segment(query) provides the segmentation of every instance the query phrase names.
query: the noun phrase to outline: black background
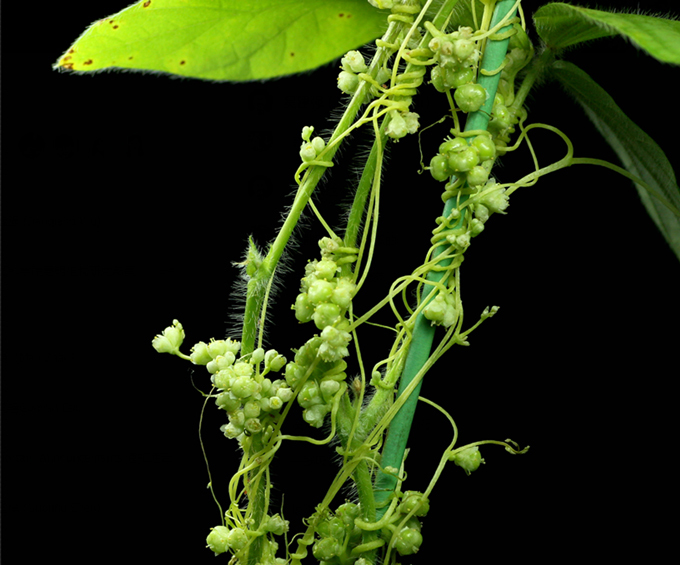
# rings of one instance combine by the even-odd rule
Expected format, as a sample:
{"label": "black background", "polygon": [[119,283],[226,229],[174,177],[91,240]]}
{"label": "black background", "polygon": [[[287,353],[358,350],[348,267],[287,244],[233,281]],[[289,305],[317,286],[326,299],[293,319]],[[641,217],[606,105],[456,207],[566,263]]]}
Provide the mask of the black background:
{"label": "black background", "polygon": [[[264,247],[273,238],[292,193],[302,125],[324,130],[344,98],[335,86],[336,63],[307,74],[264,83],[220,84],[156,75],[112,72],[83,77],[54,71],[50,67],[90,23],[123,7],[119,1],[33,7],[28,2],[3,11],[3,544],[6,552],[21,552],[26,562],[63,554],[76,564],[103,557],[214,562],[203,540],[220,515],[210,496],[197,431],[202,400],[190,378],[206,391],[208,373],[153,351],[150,340],[176,317],[186,328],[188,343],[236,334],[229,296],[249,233]],[[488,463],[470,478],[450,464],[435,489],[431,513],[425,521],[423,552],[403,563],[428,563],[437,558],[490,560],[516,555],[533,564],[554,556],[622,557],[638,553],[652,560],[668,538],[671,521],[660,511],[678,500],[671,463],[677,427],[672,386],[677,377],[679,263],[645,212],[630,182],[596,167],[572,167],[517,192],[506,216],[495,216],[469,252],[462,270],[463,296],[470,323],[486,305],[500,305],[499,314],[471,335],[471,347],[454,349],[428,376],[421,392],[449,410],[460,427],[460,443],[509,437],[532,448],[526,456],[512,457],[499,447],[482,449]],[[426,250],[433,219],[440,211],[439,186],[419,171],[414,138],[393,146],[384,176],[383,203],[373,286],[357,299],[365,306],[385,293],[390,281],[417,266]],[[621,39],[607,39],[568,54],[610,91],[626,113],[657,140],[675,165],[677,113],[670,89],[678,70],[651,60]],[[321,497],[336,468],[333,449],[284,444],[273,466],[274,506],[281,505],[295,533]],[[285,354],[309,338],[310,328],[297,326],[290,310],[304,262],[317,256],[320,226],[310,216],[295,237],[272,316],[268,344]],[[530,120],[559,126],[574,142],[577,155],[617,160],[578,110],[554,85],[545,85],[529,99]],[[423,490],[451,436],[448,422],[424,404],[416,414],[406,488]],[[319,190],[317,203],[335,227],[350,197],[365,138],[356,136],[360,149],[347,148]],[[224,502],[227,482],[238,462],[237,448],[218,431],[225,418],[208,404],[203,432],[218,495]],[[414,108],[426,126],[447,112],[442,96],[423,91]],[[384,356],[390,336],[383,330],[369,330],[361,345],[371,364]],[[561,158],[565,147],[547,132],[532,136],[542,164]],[[533,168],[527,152],[519,153],[496,170],[501,182],[519,178]],[[441,126],[421,136],[427,161],[447,130]],[[671,2],[641,2],[646,10],[667,12]],[[632,2],[603,2],[607,6],[638,6]],[[542,2],[524,2],[527,13]],[[315,433],[293,422],[298,433]]]}

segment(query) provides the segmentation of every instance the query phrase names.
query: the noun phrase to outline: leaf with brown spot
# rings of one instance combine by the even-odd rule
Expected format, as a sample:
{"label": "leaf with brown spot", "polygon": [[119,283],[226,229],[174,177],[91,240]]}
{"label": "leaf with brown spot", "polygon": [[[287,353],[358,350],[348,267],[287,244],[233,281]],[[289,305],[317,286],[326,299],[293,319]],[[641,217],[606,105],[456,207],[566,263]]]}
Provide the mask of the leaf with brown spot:
{"label": "leaf with brown spot", "polygon": [[80,71],[93,71],[109,68],[122,68],[136,70],[153,70],[208,80],[242,81],[275,77],[310,70],[327,63],[379,37],[386,27],[386,14],[374,8],[364,0],[238,0],[238,10],[223,0],[144,0],[92,25],[80,36],[69,51],[71,58],[61,57],[53,68]]}

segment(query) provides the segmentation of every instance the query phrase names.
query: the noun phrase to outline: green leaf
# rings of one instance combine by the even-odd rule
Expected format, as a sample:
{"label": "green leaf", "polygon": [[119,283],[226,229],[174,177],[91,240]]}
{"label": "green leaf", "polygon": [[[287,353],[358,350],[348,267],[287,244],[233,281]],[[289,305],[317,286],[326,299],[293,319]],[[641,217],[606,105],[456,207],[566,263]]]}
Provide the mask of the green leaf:
{"label": "green leaf", "polygon": [[275,77],[314,69],[380,36],[386,27],[388,13],[375,9],[365,0],[144,0],[90,26],[53,67],[75,71],[92,71],[111,68],[160,71],[188,77],[212,80],[242,81]]}
{"label": "green leaf", "polygon": [[541,7],[535,12],[533,19],[538,33],[550,49],[557,51],[582,42],[604,37],[619,35],[626,37],[650,55],[665,63],[680,64],[680,21],[652,16],[627,13],[617,13],[584,8],[563,3],[551,3]]}
{"label": "green leaf", "polygon": [[[559,81],[561,85],[584,109],[587,115],[617,154],[627,171],[644,182],[648,188],[636,183],[637,190],[645,207],[676,255],[680,258],[680,191],[672,166],[661,148],[622,111],[607,92],[603,89],[586,73],[574,64],[564,61],[555,61],[550,70],[551,76]],[[676,210],[673,211],[652,194],[649,188],[661,195]]]}

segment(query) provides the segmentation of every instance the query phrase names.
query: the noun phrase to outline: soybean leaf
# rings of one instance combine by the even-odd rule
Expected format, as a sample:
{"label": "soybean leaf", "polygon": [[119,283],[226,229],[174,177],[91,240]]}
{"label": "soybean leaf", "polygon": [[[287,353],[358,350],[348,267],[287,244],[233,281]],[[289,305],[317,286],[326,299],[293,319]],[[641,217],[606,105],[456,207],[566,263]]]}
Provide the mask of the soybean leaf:
{"label": "soybean leaf", "polygon": [[57,62],[54,68],[76,71],[93,71],[108,68],[160,71],[199,79],[239,81],[270,78],[314,69],[380,36],[386,25],[386,13],[375,9],[364,0],[144,0],[132,5],[116,14],[93,23]]}
{"label": "soybean leaf", "polygon": [[625,37],[652,56],[663,62],[675,64],[680,64],[680,21],[652,16],[628,13],[602,11],[574,6],[563,3],[551,3],[541,7],[534,13],[533,18],[537,32],[550,49],[557,51],[588,40],[617,35]]}
{"label": "soybean leaf", "polygon": [[564,61],[555,61],[551,67],[550,72],[551,76],[559,81],[561,85],[583,108],[588,116],[620,158],[626,170],[643,181],[676,209],[672,211],[645,187],[636,183],[636,187],[643,203],[648,212],[676,255],[680,258],[680,218],[677,214],[680,209],[680,191],[672,166],[661,148],[622,111],[607,92],[603,89],[586,73],[574,64]]}

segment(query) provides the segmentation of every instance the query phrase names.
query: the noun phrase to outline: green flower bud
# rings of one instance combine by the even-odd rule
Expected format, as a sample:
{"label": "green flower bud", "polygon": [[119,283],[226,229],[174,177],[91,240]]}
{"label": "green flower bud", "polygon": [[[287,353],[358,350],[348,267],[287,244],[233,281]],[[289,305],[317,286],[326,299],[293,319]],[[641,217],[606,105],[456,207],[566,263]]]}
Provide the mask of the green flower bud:
{"label": "green flower bud", "polygon": [[484,230],[484,226],[483,222],[476,218],[471,219],[470,228],[470,233],[472,237],[476,237],[478,235]]}
{"label": "green flower bud", "polygon": [[348,278],[341,278],[337,280],[331,299],[332,302],[338,305],[341,309],[346,310],[350,305],[353,297],[356,291],[356,284]]}
{"label": "green flower bud", "polygon": [[[267,400],[269,403],[269,409],[274,411],[279,410],[283,406],[283,402],[281,398],[278,396],[274,396],[267,399],[263,399],[263,400]],[[289,390],[291,389],[286,389]]]}
{"label": "green flower bud", "polygon": [[211,380],[217,389],[224,390],[230,388],[232,382],[234,378],[234,373],[230,370],[226,369],[224,370],[219,370],[212,376]]}
{"label": "green flower bud", "polygon": [[351,95],[355,93],[359,85],[359,78],[354,74],[350,72],[344,71],[340,71],[338,78],[338,88],[346,94]]}
{"label": "green flower bud", "polygon": [[472,144],[478,149],[480,161],[484,161],[492,159],[496,156],[496,150],[495,145],[493,139],[485,135],[478,135],[473,139]]}
{"label": "green flower bud", "polygon": [[322,279],[328,281],[333,280],[337,272],[338,268],[337,264],[335,261],[328,259],[322,259],[316,263],[315,269],[315,273],[318,279]]}
{"label": "green flower bud", "polygon": [[203,342],[199,342],[191,348],[190,358],[193,364],[200,365],[205,365],[213,359],[209,354],[207,344]]}
{"label": "green flower bud", "polygon": [[311,142],[312,146],[314,149],[316,153],[317,156],[319,154],[324,150],[325,146],[325,142],[323,138],[317,136],[317,137],[313,138]]}
{"label": "green flower bud", "polygon": [[244,377],[250,377],[254,374],[254,370],[253,366],[249,363],[245,362],[239,362],[234,364],[232,368],[234,372],[235,376]]}
{"label": "green flower bud", "polygon": [[336,517],[342,521],[346,528],[348,527],[350,528],[354,527],[354,519],[360,517],[361,512],[359,507],[356,503],[347,502],[337,507],[336,513]]}
{"label": "green flower bud", "polygon": [[339,330],[332,326],[326,326],[323,330],[320,336],[324,342],[319,348],[318,353],[322,360],[329,362],[337,361],[349,355],[347,346],[352,337],[348,332]]}
{"label": "green flower bud", "polygon": [[338,305],[331,303],[324,303],[318,305],[315,309],[313,319],[316,326],[319,330],[323,330],[327,326],[333,325],[340,321],[341,317],[341,311]]}
{"label": "green flower bud", "polygon": [[449,56],[453,53],[453,42],[449,38],[445,37],[436,37],[431,39],[428,45],[429,48],[433,51],[440,54],[440,55]]}
{"label": "green flower bud", "polygon": [[223,342],[226,343],[226,351],[229,352],[233,353],[234,355],[238,355],[239,351],[240,351],[241,343],[240,341],[233,340],[230,338],[228,338]]}
{"label": "green flower bud", "polygon": [[479,155],[475,146],[469,146],[461,151],[450,153],[448,159],[448,166],[454,173],[461,172],[465,172],[469,171],[479,164]]}
{"label": "green flower bud", "polygon": [[315,558],[321,561],[329,561],[341,553],[342,547],[335,538],[328,537],[317,541],[313,547],[313,554]]}
{"label": "green flower bud", "polygon": [[445,68],[443,71],[442,76],[445,86],[450,89],[453,88],[458,88],[473,81],[474,77],[474,72],[472,68],[468,67],[463,67],[461,68]]}
{"label": "green flower bud", "polygon": [[235,359],[235,355],[229,351],[225,351],[224,355],[220,355],[214,359],[215,366],[216,366],[218,371],[229,369],[233,366]]}
{"label": "green flower bud", "polygon": [[252,418],[256,418],[260,415],[261,409],[260,404],[255,401],[251,400],[246,402],[243,408],[245,419]]}
{"label": "green flower bud", "polygon": [[235,439],[243,433],[243,428],[236,426],[232,423],[222,425],[220,429],[228,439]]}
{"label": "green flower bud", "polygon": [[251,434],[256,434],[262,432],[262,423],[260,419],[256,418],[251,418],[246,420],[244,425],[244,429]]}
{"label": "green flower bud", "polygon": [[308,298],[311,303],[316,305],[331,300],[335,286],[333,283],[323,280],[316,280],[310,287],[308,293]]}
{"label": "green flower bud", "polygon": [[499,189],[491,192],[485,195],[481,198],[481,201],[491,212],[504,214],[505,209],[509,206],[509,198],[505,192],[505,189],[499,188]]}
{"label": "green flower bud", "polygon": [[449,460],[454,462],[458,466],[462,467],[468,475],[479,468],[480,464],[484,463],[484,460],[481,456],[478,446],[470,447],[458,452],[449,455]]}
{"label": "green flower bud", "polygon": [[229,532],[228,537],[228,543],[230,547],[236,551],[240,551],[242,549],[247,545],[248,539],[247,535],[243,529],[239,528],[234,528]]}
{"label": "green flower bud", "polygon": [[275,514],[275,515],[267,517],[263,522],[263,528],[265,531],[273,533],[275,535],[282,535],[289,530],[289,521],[283,519],[279,514]]}
{"label": "green flower bud", "polygon": [[432,325],[440,325],[444,318],[446,312],[447,306],[446,302],[442,294],[438,294],[425,307],[422,312],[424,317],[432,322]]}
{"label": "green flower bud", "polygon": [[493,108],[492,115],[492,119],[489,125],[493,130],[501,131],[510,127],[513,123],[514,117],[511,111],[504,105],[497,105]]}
{"label": "green flower bud", "polygon": [[324,380],[319,384],[320,391],[325,402],[330,402],[335,394],[340,388],[340,383],[336,381],[332,380]]}
{"label": "green flower bud", "polygon": [[270,412],[272,409],[271,399],[268,397],[264,396],[257,401],[257,403],[261,410],[265,412]]}
{"label": "green flower bud", "polygon": [[353,50],[347,53],[341,60],[342,69],[349,72],[358,73],[364,73],[368,68],[364,60],[364,58],[359,51]]}
{"label": "green flower bud", "polygon": [[216,399],[216,404],[219,408],[224,410],[230,412],[237,410],[241,405],[241,399],[236,397],[229,391],[225,391],[218,395]]}
{"label": "green flower bud", "polygon": [[245,415],[242,409],[238,409],[228,413],[228,418],[230,423],[237,427],[242,428],[245,422]]}
{"label": "green flower bud", "polygon": [[407,133],[412,134],[416,133],[420,125],[418,120],[419,114],[412,112],[406,112],[403,116],[405,124],[407,131]]}
{"label": "green flower bud", "polygon": [[295,311],[295,315],[298,321],[304,323],[311,321],[314,311],[313,306],[310,301],[307,293],[302,293],[297,296],[295,304],[293,308]]}
{"label": "green flower bud", "polygon": [[303,418],[307,423],[316,428],[320,428],[323,424],[325,416],[329,412],[330,408],[328,405],[321,404],[317,404],[303,411]]}
{"label": "green flower bud", "polygon": [[320,337],[314,336],[307,341],[296,353],[294,362],[303,367],[305,367],[311,364],[317,356],[319,346],[320,346],[323,341]]}
{"label": "green flower bud", "polygon": [[431,159],[430,166],[430,172],[433,178],[438,181],[441,182],[447,181],[452,174],[449,169],[448,164],[448,160],[446,156],[437,154]]}
{"label": "green flower bud", "polygon": [[446,87],[443,78],[443,73],[442,69],[438,66],[434,66],[431,70],[430,77],[430,82],[434,87],[437,91],[442,93],[446,91],[448,87]]}
{"label": "green flower bud", "polygon": [[477,203],[474,207],[474,215],[480,222],[484,223],[489,219],[490,213],[489,209],[481,203]]}
{"label": "green flower bud", "polygon": [[423,517],[429,512],[429,503],[428,499],[424,498],[422,493],[415,491],[408,491],[403,495],[402,502],[398,508],[398,512],[405,514],[410,513],[414,508],[418,507],[413,516]]}
{"label": "green flower bud", "polygon": [[250,363],[254,365],[256,365],[260,363],[264,360],[265,356],[265,352],[263,348],[256,348],[252,353],[250,359]]}
{"label": "green flower bud", "polygon": [[461,61],[464,61],[470,58],[474,54],[476,47],[475,42],[469,39],[457,39],[453,44],[452,50],[454,55]]}
{"label": "green flower bud", "polygon": [[454,94],[454,99],[459,108],[465,113],[474,112],[480,109],[486,100],[488,95],[484,87],[478,84],[465,84],[457,88]]}
{"label": "green flower bud", "polygon": [[210,343],[206,346],[209,354],[212,359],[216,359],[217,357],[225,354],[227,350],[227,344],[225,340],[217,340],[211,339]]}
{"label": "green flower bud", "polygon": [[289,362],[286,366],[285,375],[285,379],[288,385],[293,389],[295,388],[298,383],[305,373],[305,369],[296,363],[294,362]]}
{"label": "green flower bud", "polygon": [[276,396],[283,402],[287,402],[291,399],[293,395],[293,391],[291,388],[285,387],[280,387],[277,389]]}
{"label": "green flower bud", "polygon": [[489,171],[483,167],[478,164],[468,171],[466,179],[470,187],[476,187],[482,185],[486,183],[489,177]]}
{"label": "green flower bud", "polygon": [[441,144],[440,144],[438,152],[443,155],[446,155],[455,152],[460,152],[468,147],[468,143],[466,138],[460,137],[455,137],[452,139],[448,139]]}
{"label": "green flower bud", "polygon": [[287,360],[283,355],[278,354],[276,350],[268,350],[265,356],[265,367],[272,371],[277,372],[281,370],[286,364]]}
{"label": "green flower bud", "polygon": [[422,535],[418,530],[410,528],[404,528],[397,536],[394,546],[400,555],[411,555],[418,552],[423,541]]}
{"label": "green flower bud", "polygon": [[229,549],[228,539],[229,529],[223,526],[217,526],[212,528],[210,534],[206,537],[207,546],[217,555],[224,553]]}
{"label": "green flower bud", "polygon": [[408,132],[408,128],[404,118],[400,112],[394,110],[389,113],[391,118],[384,132],[390,137],[396,140],[403,138]]}
{"label": "green flower bud", "polygon": [[179,353],[179,349],[185,337],[185,333],[181,324],[175,318],[172,325],[164,329],[161,335],[157,335],[152,341],[152,345],[157,352],[162,353],[169,353],[175,355]]}
{"label": "green flower bud", "polygon": [[250,377],[242,376],[234,380],[231,387],[231,391],[235,397],[244,399],[249,397],[259,391],[260,385]]}
{"label": "green flower bud", "polygon": [[309,380],[304,383],[297,398],[301,407],[305,408],[309,408],[313,406],[324,402],[321,393],[318,383],[313,380]]}
{"label": "green flower bud", "polygon": [[303,162],[309,162],[313,161],[316,157],[316,151],[311,143],[307,142],[302,144],[299,154]]}

